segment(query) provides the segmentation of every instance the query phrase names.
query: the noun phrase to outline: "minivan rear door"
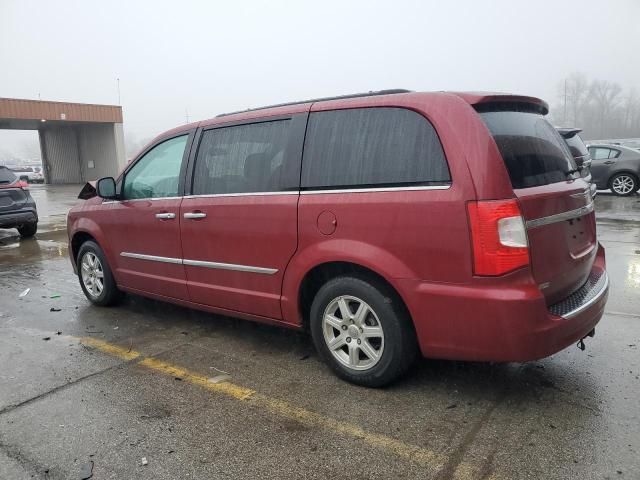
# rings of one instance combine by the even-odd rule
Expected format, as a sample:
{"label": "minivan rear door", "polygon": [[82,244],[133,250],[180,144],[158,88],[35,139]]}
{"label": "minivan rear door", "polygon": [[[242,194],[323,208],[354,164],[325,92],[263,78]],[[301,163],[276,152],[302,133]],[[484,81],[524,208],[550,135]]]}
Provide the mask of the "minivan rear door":
{"label": "minivan rear door", "polygon": [[483,108],[480,115],[491,132],[501,154],[526,223],[531,260],[532,273],[548,304],[553,304],[565,298],[582,286],[589,276],[597,250],[596,227],[593,201],[588,184],[580,178],[571,154],[563,139],[541,114],[532,111],[492,110]]}

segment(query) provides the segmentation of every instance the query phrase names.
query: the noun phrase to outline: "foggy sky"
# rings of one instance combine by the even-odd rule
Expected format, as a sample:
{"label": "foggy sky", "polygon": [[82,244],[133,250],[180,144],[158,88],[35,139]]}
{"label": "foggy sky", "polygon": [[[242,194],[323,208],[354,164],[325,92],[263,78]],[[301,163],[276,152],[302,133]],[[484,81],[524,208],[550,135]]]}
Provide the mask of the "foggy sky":
{"label": "foggy sky", "polygon": [[[558,82],[571,72],[580,71],[593,78],[617,82],[627,89],[640,85],[640,0],[551,0],[525,1],[508,0],[392,1],[207,1],[46,1],[0,0],[0,96],[48,100],[110,104],[118,102],[116,78],[120,78],[125,133],[129,138],[144,139],[185,122],[187,113],[191,121],[212,117],[218,113],[293,100],[389,88],[407,88],[417,90],[468,90],[501,91],[533,95],[556,103]],[[0,150],[16,147],[23,137],[1,133]]]}

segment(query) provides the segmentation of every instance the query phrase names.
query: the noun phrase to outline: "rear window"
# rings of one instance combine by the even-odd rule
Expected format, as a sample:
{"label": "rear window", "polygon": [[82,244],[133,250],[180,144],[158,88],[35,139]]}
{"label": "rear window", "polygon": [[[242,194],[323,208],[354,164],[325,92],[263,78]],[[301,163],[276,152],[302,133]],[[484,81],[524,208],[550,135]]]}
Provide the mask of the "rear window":
{"label": "rear window", "polygon": [[568,147],[564,140],[541,114],[511,111],[490,111],[479,113],[492,134],[501,154],[509,174],[513,188],[524,188],[550,184],[565,181],[570,178],[577,178],[576,174],[572,173],[576,167]]}
{"label": "rear window", "polygon": [[583,141],[580,136],[576,134],[572,137],[565,140],[570,150],[573,157],[581,157],[589,154],[589,153]]}
{"label": "rear window", "polygon": [[3,184],[13,183],[16,179],[17,181],[17,176],[9,169],[5,167],[0,167],[0,183]]}
{"label": "rear window", "polygon": [[442,184],[450,182],[449,170],[441,144],[433,127],[427,119],[414,111],[400,108],[385,107],[381,108],[365,108],[317,112],[311,113],[305,141],[302,174],[302,187],[308,189],[318,188],[325,189],[356,188]]}

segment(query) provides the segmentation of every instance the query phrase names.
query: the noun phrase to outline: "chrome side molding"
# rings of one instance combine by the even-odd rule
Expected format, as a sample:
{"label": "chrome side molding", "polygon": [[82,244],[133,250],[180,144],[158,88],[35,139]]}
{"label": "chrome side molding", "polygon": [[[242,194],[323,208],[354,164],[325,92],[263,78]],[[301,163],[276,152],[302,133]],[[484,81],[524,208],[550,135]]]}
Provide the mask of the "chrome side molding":
{"label": "chrome side molding", "polygon": [[262,274],[272,275],[278,272],[278,269],[245,265],[214,262],[166,257],[126,252],[121,252],[120,256],[134,259],[174,264],[178,264],[199,267],[235,271]]}
{"label": "chrome side molding", "polygon": [[159,256],[141,254],[126,252],[121,252],[120,256],[142,260],[152,261],[165,263],[178,264],[182,264],[182,259],[178,258],[163,257]]}
{"label": "chrome side molding", "polygon": [[184,265],[208,268],[217,269],[237,271],[272,275],[277,273],[277,269],[234,264],[230,264],[224,263],[195,260],[184,259],[183,262]]}
{"label": "chrome side molding", "polygon": [[327,189],[323,190],[319,189],[304,190],[300,191],[300,195],[325,194],[358,193],[386,192],[407,191],[441,190],[447,190],[451,188],[450,184],[445,185],[419,186],[395,187],[383,187],[361,188],[331,189]]}
{"label": "chrome side molding", "polygon": [[580,208],[549,216],[526,221],[526,228],[534,228],[576,218],[585,215],[594,211],[594,202],[592,201],[587,205]]}

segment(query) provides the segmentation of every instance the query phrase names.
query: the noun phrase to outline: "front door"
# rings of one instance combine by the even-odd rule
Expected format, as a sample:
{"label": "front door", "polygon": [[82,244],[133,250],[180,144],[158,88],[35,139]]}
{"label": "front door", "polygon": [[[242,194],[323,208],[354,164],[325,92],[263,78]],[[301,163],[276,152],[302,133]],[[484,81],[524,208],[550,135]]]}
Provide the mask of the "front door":
{"label": "front door", "polygon": [[191,170],[191,195],[185,196],[180,209],[182,232],[183,260],[190,297],[193,302],[219,308],[277,319],[281,318],[280,302],[281,288],[284,271],[297,246],[297,210],[300,158],[306,119],[304,115],[273,120],[212,128],[203,132]]}
{"label": "front door", "polygon": [[115,262],[116,276],[121,285],[131,289],[177,299],[188,300],[185,275],[182,263],[182,250],[180,240],[180,214],[183,156],[186,160],[190,136],[186,134],[161,141],[146,152],[125,172],[120,190],[122,198],[109,206],[109,222],[102,222]]}

